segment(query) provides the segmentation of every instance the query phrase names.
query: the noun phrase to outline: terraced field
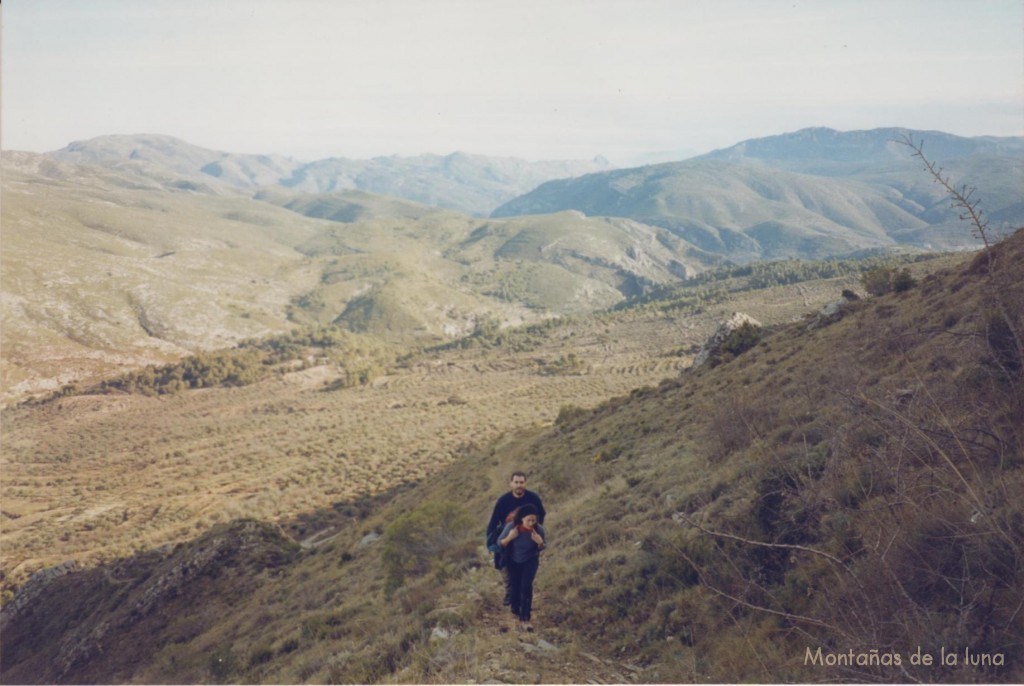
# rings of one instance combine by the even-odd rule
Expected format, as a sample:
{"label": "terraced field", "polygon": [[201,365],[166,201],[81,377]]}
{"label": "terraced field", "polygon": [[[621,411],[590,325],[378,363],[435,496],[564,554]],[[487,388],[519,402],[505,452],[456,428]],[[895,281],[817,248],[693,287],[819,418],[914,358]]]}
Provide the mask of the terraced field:
{"label": "terraced field", "polygon": [[[25,406],[5,412],[2,496],[4,584],[17,582],[36,569],[73,559],[86,564],[182,540],[219,522],[242,516],[279,519],[382,491],[441,469],[462,451],[483,448],[518,427],[551,423],[566,406],[587,407],[679,374],[691,361],[693,352],[738,303],[728,301],[698,315],[683,316],[653,309],[568,320],[546,330],[527,350],[475,347],[417,354],[365,386],[336,388],[341,369],[325,365],[292,372],[243,388],[198,390],[167,396],[112,395],[67,397],[41,406]],[[769,324],[788,320],[833,298],[850,282],[832,282],[810,289],[803,285],[761,291],[757,306],[750,300],[745,311]]]}

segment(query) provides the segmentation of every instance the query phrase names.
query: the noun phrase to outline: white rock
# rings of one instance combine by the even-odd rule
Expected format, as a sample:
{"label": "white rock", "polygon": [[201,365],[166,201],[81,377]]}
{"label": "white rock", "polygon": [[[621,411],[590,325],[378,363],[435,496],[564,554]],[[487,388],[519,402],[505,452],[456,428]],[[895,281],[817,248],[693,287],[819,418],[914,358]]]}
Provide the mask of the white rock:
{"label": "white rock", "polygon": [[736,312],[727,320],[721,323],[716,330],[709,338],[693,361],[693,367],[697,367],[705,363],[711,356],[719,351],[732,332],[747,324],[760,328],[762,324],[757,320],[743,313]]}

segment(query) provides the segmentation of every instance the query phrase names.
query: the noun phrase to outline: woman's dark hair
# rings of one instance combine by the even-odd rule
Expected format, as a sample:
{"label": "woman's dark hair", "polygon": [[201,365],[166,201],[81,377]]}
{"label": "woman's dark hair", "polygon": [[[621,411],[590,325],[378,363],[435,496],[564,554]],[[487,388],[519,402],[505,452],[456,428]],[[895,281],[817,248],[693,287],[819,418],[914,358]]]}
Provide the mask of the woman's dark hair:
{"label": "woman's dark hair", "polygon": [[514,522],[516,525],[520,525],[525,517],[531,515],[535,516],[538,514],[535,506],[531,504],[527,504],[522,506],[515,511]]}

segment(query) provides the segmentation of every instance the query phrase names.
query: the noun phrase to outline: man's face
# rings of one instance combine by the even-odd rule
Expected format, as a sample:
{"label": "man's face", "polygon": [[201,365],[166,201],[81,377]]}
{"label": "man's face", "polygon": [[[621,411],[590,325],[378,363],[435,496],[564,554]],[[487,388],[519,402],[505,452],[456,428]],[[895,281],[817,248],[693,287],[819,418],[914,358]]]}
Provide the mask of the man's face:
{"label": "man's face", "polygon": [[526,489],[526,478],[519,475],[517,475],[512,477],[510,484],[512,493],[517,497],[522,497]]}

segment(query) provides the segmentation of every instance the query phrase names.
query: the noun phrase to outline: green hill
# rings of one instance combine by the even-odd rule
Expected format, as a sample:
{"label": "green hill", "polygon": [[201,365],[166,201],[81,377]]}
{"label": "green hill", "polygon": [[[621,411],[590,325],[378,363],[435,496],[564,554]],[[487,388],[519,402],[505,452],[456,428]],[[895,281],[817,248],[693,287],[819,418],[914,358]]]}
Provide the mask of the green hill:
{"label": "green hill", "polygon": [[705,250],[739,261],[793,257],[815,258],[886,246],[909,245],[931,249],[956,249],[980,245],[956,226],[959,218],[942,193],[921,170],[910,149],[895,141],[907,133],[924,142],[930,158],[941,160],[956,185],[969,178],[980,190],[986,212],[994,218],[993,232],[1008,234],[1024,221],[1020,211],[1020,183],[1024,146],[1020,139],[961,138],[938,132],[909,132],[895,128],[843,133],[827,129],[808,129],[799,132],[749,141],[686,161],[604,172],[567,180],[551,181],[497,209],[491,216],[498,217],[577,210],[591,216],[627,217],[669,230]]}
{"label": "green hill", "polygon": [[624,220],[584,219],[572,214],[513,220],[480,220],[458,212],[360,191],[309,194],[271,187],[252,195],[213,180],[209,189],[187,184],[173,171],[156,171],[141,159],[113,167],[61,162],[36,154],[6,154],[3,184],[4,243],[2,281],[4,303],[2,375],[5,401],[14,401],[76,381],[87,385],[115,371],[161,362],[306,325],[335,323],[404,343],[433,344],[469,333],[485,317],[515,324],[612,306],[637,292],[699,270],[713,261],[663,230]]}

